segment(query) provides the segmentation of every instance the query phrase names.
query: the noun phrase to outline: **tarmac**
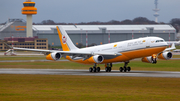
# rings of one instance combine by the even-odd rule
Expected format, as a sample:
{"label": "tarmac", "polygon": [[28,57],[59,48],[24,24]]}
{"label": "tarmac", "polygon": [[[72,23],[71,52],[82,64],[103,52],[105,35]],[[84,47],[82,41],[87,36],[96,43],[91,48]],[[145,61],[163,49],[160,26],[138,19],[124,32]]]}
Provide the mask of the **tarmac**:
{"label": "tarmac", "polygon": [[32,75],[36,74],[43,75],[73,75],[90,76],[111,76],[128,77],[154,77],[171,78],[180,78],[180,72],[161,71],[136,71],[124,72],[120,72],[117,70],[113,70],[110,72],[106,72],[103,70],[100,71],[102,72],[94,72],[96,73],[92,72],[89,72],[87,68],[87,70],[75,69],[0,69],[0,74],[28,74]]}

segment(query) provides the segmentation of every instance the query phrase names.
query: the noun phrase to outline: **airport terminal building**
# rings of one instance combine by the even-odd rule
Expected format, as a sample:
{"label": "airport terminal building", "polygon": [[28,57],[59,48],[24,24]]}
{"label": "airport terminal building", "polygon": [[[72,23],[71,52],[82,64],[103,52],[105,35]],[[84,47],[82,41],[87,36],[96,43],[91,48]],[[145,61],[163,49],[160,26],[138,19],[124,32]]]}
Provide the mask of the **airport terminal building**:
{"label": "airport terminal building", "polygon": [[[167,41],[175,41],[176,39],[176,32],[174,27],[170,25],[166,24],[161,25],[157,24],[154,25],[62,25],[62,26],[68,34],[72,40],[74,44],[78,44],[80,43],[84,45],[84,47],[87,43],[88,45],[95,44],[100,45],[98,44],[103,44],[120,41],[138,38],[140,37],[157,36],[163,38]],[[4,25],[0,25],[0,39],[3,40],[7,37],[11,37],[12,35],[15,37],[26,37],[26,22],[25,22],[21,19],[9,19]],[[33,25],[32,30],[33,28],[33,36],[36,36],[41,39],[48,39],[48,45],[55,46],[61,46],[59,39],[59,38],[56,27],[58,25]]]}

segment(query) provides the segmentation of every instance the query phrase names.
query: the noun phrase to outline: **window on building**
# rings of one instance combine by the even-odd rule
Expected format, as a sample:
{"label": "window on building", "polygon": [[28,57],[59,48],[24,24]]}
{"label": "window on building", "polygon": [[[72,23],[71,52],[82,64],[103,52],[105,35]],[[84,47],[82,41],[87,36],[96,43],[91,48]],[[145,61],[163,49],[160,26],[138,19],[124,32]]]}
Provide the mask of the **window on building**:
{"label": "window on building", "polygon": [[42,43],[42,45],[46,45],[46,43]]}
{"label": "window on building", "polygon": [[41,42],[41,40],[37,40],[37,42]]}

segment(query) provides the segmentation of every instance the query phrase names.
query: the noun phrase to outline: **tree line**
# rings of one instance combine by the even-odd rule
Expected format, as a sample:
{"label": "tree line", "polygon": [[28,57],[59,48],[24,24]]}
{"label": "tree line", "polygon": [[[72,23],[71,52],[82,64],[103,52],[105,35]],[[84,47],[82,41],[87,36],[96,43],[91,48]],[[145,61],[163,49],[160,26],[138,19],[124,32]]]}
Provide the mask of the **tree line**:
{"label": "tree line", "polygon": [[175,18],[171,19],[169,23],[167,23],[161,22],[157,23],[154,21],[152,21],[144,17],[138,17],[136,18],[135,18],[132,20],[127,19],[122,21],[113,20],[106,22],[95,21],[89,22],[72,23],[54,22],[53,20],[43,20],[42,22],[38,23],[32,23],[35,25],[128,25],[132,24],[130,25],[135,24],[170,24],[175,28],[177,32],[180,30],[180,18]]}

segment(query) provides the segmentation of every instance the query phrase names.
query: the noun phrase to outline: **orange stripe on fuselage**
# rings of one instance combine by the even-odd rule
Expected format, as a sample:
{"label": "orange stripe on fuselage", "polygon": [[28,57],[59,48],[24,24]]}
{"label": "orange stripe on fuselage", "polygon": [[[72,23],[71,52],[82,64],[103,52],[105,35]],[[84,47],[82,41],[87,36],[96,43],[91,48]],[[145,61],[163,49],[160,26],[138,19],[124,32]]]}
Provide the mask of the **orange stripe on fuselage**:
{"label": "orange stripe on fuselage", "polygon": [[[148,48],[136,50],[133,50],[120,53],[122,54],[122,55],[112,59],[105,59],[101,64],[107,63],[118,62],[122,62],[131,60],[131,59],[144,57],[151,56],[153,54],[157,54],[161,52],[165,49],[166,49],[166,46],[162,47],[160,47]],[[91,63],[87,60],[82,61],[84,60],[83,59],[75,60],[72,59],[68,56],[66,56],[66,60],[67,59],[71,61],[85,64],[93,64],[95,63]]]}
{"label": "orange stripe on fuselage", "polygon": [[62,38],[62,34],[57,25],[56,29],[57,27],[57,30],[59,37],[62,47],[63,51],[70,51],[69,47],[68,47],[67,43],[63,43]]}

